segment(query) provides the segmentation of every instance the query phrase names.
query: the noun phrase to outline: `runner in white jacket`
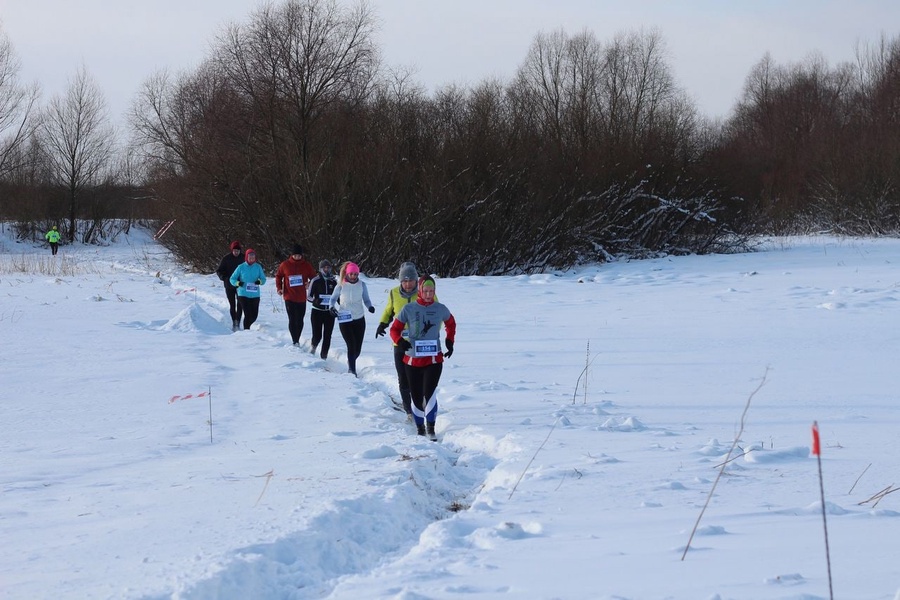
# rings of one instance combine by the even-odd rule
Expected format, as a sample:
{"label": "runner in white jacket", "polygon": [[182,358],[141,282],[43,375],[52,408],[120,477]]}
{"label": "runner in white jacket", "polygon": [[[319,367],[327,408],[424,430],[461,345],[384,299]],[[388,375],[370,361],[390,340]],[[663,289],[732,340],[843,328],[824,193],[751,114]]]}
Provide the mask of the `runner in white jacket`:
{"label": "runner in white jacket", "polygon": [[365,333],[365,309],[374,314],[375,309],[369,297],[366,283],[359,280],[360,269],[354,262],[345,262],[341,267],[338,283],[332,294],[332,312],[337,318],[342,337],[345,341],[347,348],[348,372],[357,376],[356,361],[360,354]]}

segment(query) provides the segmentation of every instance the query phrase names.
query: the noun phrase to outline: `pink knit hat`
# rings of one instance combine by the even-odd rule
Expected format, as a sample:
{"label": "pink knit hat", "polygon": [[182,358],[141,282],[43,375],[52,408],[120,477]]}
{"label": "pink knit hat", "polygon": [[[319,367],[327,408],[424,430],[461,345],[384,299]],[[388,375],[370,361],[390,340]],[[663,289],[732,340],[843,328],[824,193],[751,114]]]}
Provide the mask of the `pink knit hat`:
{"label": "pink knit hat", "polygon": [[350,273],[354,273],[359,274],[360,270],[357,264],[352,262],[349,262],[346,267],[345,269],[345,273],[350,274]]}

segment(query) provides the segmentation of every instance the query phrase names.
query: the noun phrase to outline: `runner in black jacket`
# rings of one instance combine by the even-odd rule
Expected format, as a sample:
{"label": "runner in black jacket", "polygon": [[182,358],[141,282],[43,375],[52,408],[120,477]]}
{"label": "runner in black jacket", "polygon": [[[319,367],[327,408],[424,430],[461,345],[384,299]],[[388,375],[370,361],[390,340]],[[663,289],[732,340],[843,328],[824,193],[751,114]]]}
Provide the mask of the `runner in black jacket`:
{"label": "runner in black jacket", "polygon": [[241,245],[239,241],[233,241],[230,245],[230,253],[224,256],[221,261],[216,273],[220,280],[224,282],[225,293],[229,303],[232,322],[232,330],[236,332],[239,328],[242,315],[242,310],[239,303],[236,300],[236,289],[229,281],[231,276],[239,265],[244,262]]}
{"label": "runner in black jacket", "polygon": [[311,353],[315,354],[318,346],[321,341],[321,359],[327,358],[335,322],[335,318],[330,311],[331,301],[331,295],[336,285],[336,279],[332,271],[332,265],[329,260],[324,259],[319,262],[319,274],[310,281],[307,292],[307,297],[312,306],[310,313],[310,321],[312,329]]}

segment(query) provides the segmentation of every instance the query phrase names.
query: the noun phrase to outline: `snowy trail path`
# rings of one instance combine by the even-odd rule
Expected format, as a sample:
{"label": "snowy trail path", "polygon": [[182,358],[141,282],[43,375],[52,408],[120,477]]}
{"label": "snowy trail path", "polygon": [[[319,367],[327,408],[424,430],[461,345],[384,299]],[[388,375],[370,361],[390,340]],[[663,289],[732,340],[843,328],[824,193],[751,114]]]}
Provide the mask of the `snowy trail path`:
{"label": "snowy trail path", "polygon": [[[375,376],[369,357],[361,358],[358,380],[345,373],[345,354],[337,329],[327,361],[309,354],[309,339],[304,336],[299,347],[291,347],[286,331],[275,324],[284,318],[282,309],[270,298],[261,302],[261,310],[273,316],[259,321],[259,330],[238,333],[224,343],[208,344],[200,339],[194,352],[210,371],[224,375],[223,386],[241,399],[230,402],[235,415],[216,425],[230,435],[241,418],[255,420],[261,428],[272,423],[290,423],[292,410],[302,409],[303,421],[282,427],[268,440],[287,447],[277,455],[281,467],[272,469],[296,504],[292,511],[298,528],[280,533],[277,539],[228,548],[217,570],[179,593],[185,599],[217,598],[224,588],[231,597],[279,597],[284,589],[297,588],[302,597],[325,597],[331,592],[338,580],[349,575],[362,575],[413,550],[427,526],[466,506],[496,461],[484,455],[467,453],[465,466],[458,463],[463,450],[452,444],[436,444],[413,435],[404,415],[391,408],[394,379]],[[195,301],[187,315],[183,313],[160,329],[189,329],[213,335],[218,327],[203,315],[227,314],[227,305],[220,294],[185,286],[175,279],[171,284],[176,296],[185,293]],[[295,398],[281,398],[282,385],[268,389],[264,382],[250,386],[239,375],[232,384],[228,374],[240,373],[247,353],[268,364],[278,364],[279,376],[299,380]],[[316,461],[321,451],[346,457],[343,468],[335,470],[335,460]],[[346,429],[331,429],[335,408],[346,417]],[[270,477],[260,495],[261,501],[276,488],[276,475]],[[191,324],[180,328],[178,320],[186,320]],[[368,468],[372,462],[380,464],[376,470]]]}

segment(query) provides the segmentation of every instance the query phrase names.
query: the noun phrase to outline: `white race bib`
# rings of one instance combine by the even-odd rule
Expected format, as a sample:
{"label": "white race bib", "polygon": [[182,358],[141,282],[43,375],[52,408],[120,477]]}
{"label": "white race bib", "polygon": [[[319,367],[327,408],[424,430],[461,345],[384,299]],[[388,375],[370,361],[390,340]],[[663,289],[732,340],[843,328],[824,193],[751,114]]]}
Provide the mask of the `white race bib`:
{"label": "white race bib", "polygon": [[413,348],[415,357],[430,357],[437,356],[438,352],[438,340],[415,340]]}
{"label": "white race bib", "polygon": [[339,323],[343,323],[352,321],[352,314],[348,311],[339,311],[338,313],[337,320]]}
{"label": "white race bib", "polygon": [[255,293],[259,292],[259,285],[254,283],[247,283],[245,286],[247,292]]}
{"label": "white race bib", "polygon": [[289,286],[291,287],[304,286],[303,279],[303,275],[290,275],[289,278]]}
{"label": "white race bib", "polygon": [[327,308],[331,306],[332,298],[333,297],[329,294],[322,294],[319,296],[321,303],[322,308]]}

